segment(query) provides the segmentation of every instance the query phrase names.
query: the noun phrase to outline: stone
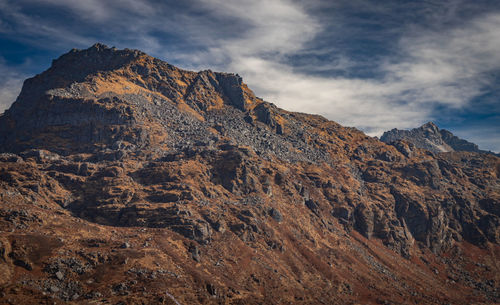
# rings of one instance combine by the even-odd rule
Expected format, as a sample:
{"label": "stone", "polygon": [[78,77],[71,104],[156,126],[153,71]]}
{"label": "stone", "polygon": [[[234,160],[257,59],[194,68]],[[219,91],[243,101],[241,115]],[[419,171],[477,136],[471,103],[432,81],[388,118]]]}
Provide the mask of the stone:
{"label": "stone", "polygon": [[269,211],[269,215],[275,220],[278,222],[282,222],[283,221],[283,217],[281,213],[276,209],[275,208],[271,208]]}
{"label": "stone", "polygon": [[56,286],[52,285],[51,287],[50,285],[50,291],[54,293],[56,293],[60,291],[60,290],[61,289]]}
{"label": "stone", "polygon": [[62,280],[64,279],[64,275],[61,271],[57,271],[55,274],[55,275],[58,280]]}
{"label": "stone", "polygon": [[307,208],[309,208],[313,213],[318,214],[319,210],[319,206],[318,205],[314,200],[310,199],[306,200],[304,201],[306,202],[304,202]]}
{"label": "stone", "polygon": [[188,251],[191,255],[192,259],[196,261],[196,262],[200,262],[201,260],[201,252],[197,245],[191,244],[188,250]]}
{"label": "stone", "polygon": [[211,283],[207,283],[206,287],[207,291],[211,296],[215,296],[217,295],[217,291],[216,287],[212,284]]}

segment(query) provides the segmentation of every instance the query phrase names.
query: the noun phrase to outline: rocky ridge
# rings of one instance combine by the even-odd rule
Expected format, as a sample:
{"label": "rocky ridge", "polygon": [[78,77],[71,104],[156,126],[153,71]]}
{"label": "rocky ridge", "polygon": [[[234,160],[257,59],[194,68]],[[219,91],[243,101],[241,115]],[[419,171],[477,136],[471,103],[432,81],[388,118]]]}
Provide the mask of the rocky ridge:
{"label": "rocky ridge", "polygon": [[400,140],[404,140],[413,144],[419,148],[430,150],[434,153],[457,151],[462,151],[495,154],[489,151],[480,150],[476,144],[467,141],[456,136],[447,130],[443,129],[439,129],[439,127],[431,122],[429,122],[419,127],[409,130],[402,130],[394,129],[385,132],[381,137],[381,141],[388,143]]}
{"label": "rocky ridge", "polygon": [[[102,298],[132,303],[147,299],[160,302],[249,304],[258,303],[330,304],[363,301],[368,304],[413,302],[433,304],[498,301],[498,254],[500,238],[500,159],[492,155],[455,151],[440,155],[420,148],[410,141],[390,138],[390,145],[319,116],[285,111],[255,96],[238,75],[211,71],[191,72],[180,69],[135,50],[119,50],[97,44],[86,50],[73,50],[54,61],[50,69],[26,81],[16,102],[0,118],[0,214],[2,269],[6,273],[0,298],[34,303],[52,297],[75,302]],[[424,128],[436,136],[439,130],[430,125]],[[440,133],[443,144],[452,147],[447,137]],[[147,293],[145,282],[153,285]]]}

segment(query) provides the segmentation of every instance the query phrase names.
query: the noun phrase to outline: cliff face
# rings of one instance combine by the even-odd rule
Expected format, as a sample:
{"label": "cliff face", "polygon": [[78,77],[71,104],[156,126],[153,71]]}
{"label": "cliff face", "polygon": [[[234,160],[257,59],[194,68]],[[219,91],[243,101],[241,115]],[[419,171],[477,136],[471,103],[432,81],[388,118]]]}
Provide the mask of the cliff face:
{"label": "cliff face", "polygon": [[[464,303],[498,301],[498,245],[500,241],[500,159],[492,155],[458,152],[436,155],[403,140],[388,145],[353,128],[346,128],[319,116],[287,112],[256,97],[238,75],[208,71],[196,72],[184,71],[136,50],[114,50],[98,44],[86,50],[74,50],[54,61],[52,68],[26,81],[18,99],[0,120],[0,199],[1,253],[5,254],[0,266],[5,272],[2,297],[36,303],[48,295],[77,302],[93,299],[121,300],[130,303],[146,300],[157,302],[254,304],[258,303],[343,303],[351,301],[377,302]],[[15,284],[24,288],[14,291]]]}

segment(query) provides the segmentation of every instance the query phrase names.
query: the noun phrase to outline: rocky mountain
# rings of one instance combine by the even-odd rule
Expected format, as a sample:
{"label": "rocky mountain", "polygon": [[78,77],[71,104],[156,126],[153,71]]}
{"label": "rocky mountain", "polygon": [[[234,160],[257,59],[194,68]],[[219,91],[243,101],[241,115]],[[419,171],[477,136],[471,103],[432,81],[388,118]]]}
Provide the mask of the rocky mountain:
{"label": "rocky mountain", "polygon": [[16,102],[0,118],[0,271],[0,300],[7,304],[69,303],[74,304],[419,304],[488,304],[499,302],[500,208],[500,159],[493,155],[459,151],[437,155],[401,139],[388,144],[319,116],[285,111],[255,96],[238,75],[211,71],[191,72],[180,69],[135,50],[119,50],[97,44],[86,50],[73,50],[54,61],[48,70],[26,81]]}
{"label": "rocky mountain", "polygon": [[463,151],[481,153],[488,153],[492,154],[492,152],[481,150],[479,148],[476,144],[469,142],[454,135],[447,130],[438,128],[438,126],[431,122],[428,122],[420,127],[409,130],[403,130],[393,129],[384,133],[381,138],[381,141],[388,143],[400,140],[404,140],[414,145],[419,148],[425,149],[435,153],[457,151]]}

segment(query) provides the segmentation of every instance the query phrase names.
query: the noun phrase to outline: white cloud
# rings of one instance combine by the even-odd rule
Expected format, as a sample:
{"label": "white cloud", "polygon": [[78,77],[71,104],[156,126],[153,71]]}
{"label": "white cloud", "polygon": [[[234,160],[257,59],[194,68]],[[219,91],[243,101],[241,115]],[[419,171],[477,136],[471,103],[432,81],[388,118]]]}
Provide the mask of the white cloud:
{"label": "white cloud", "polygon": [[21,40],[25,40],[30,44],[46,49],[62,48],[66,45],[89,45],[93,40],[91,37],[80,35],[70,30],[52,23],[40,17],[32,16],[23,13],[19,6],[22,1],[14,3],[4,0],[0,0],[0,18],[4,19],[2,23],[6,24],[0,30],[1,33],[15,35]]}
{"label": "white cloud", "polygon": [[387,65],[385,68],[394,81],[403,83],[408,90],[416,91],[420,94],[414,97],[417,102],[425,102],[433,99],[449,106],[460,107],[468,103],[472,97],[480,93],[481,88],[491,81],[483,74],[494,69],[500,68],[500,13],[481,16],[457,28],[438,33],[426,32],[403,38],[400,44],[405,56],[404,61]]}
{"label": "white cloud", "polygon": [[15,68],[5,65],[4,60],[0,58],[0,113],[3,113],[15,100],[17,96],[20,92],[23,81],[26,76],[19,72]]}
{"label": "white cloud", "polygon": [[[92,0],[21,0],[16,2],[26,5],[30,5],[34,4],[39,5],[47,5],[60,8],[65,8],[83,20],[90,20],[96,22],[103,22],[116,21],[119,12],[121,11],[132,15],[143,16],[150,16],[155,14],[155,8],[146,1],[138,0],[108,0],[106,1]],[[129,26],[133,26],[133,24],[129,24]],[[126,22],[126,19],[121,21]]]}
{"label": "white cloud", "polygon": [[275,53],[282,54],[287,54],[300,50],[304,44],[316,34],[320,27],[313,18],[305,13],[303,9],[298,5],[286,0],[277,0],[273,1],[263,0],[250,1],[202,0],[201,2],[215,14],[221,14],[226,17],[229,16],[238,18],[242,22],[248,24],[248,30],[235,39],[230,40],[218,39],[222,43],[221,47],[231,55],[246,56],[253,56],[257,54]]}

